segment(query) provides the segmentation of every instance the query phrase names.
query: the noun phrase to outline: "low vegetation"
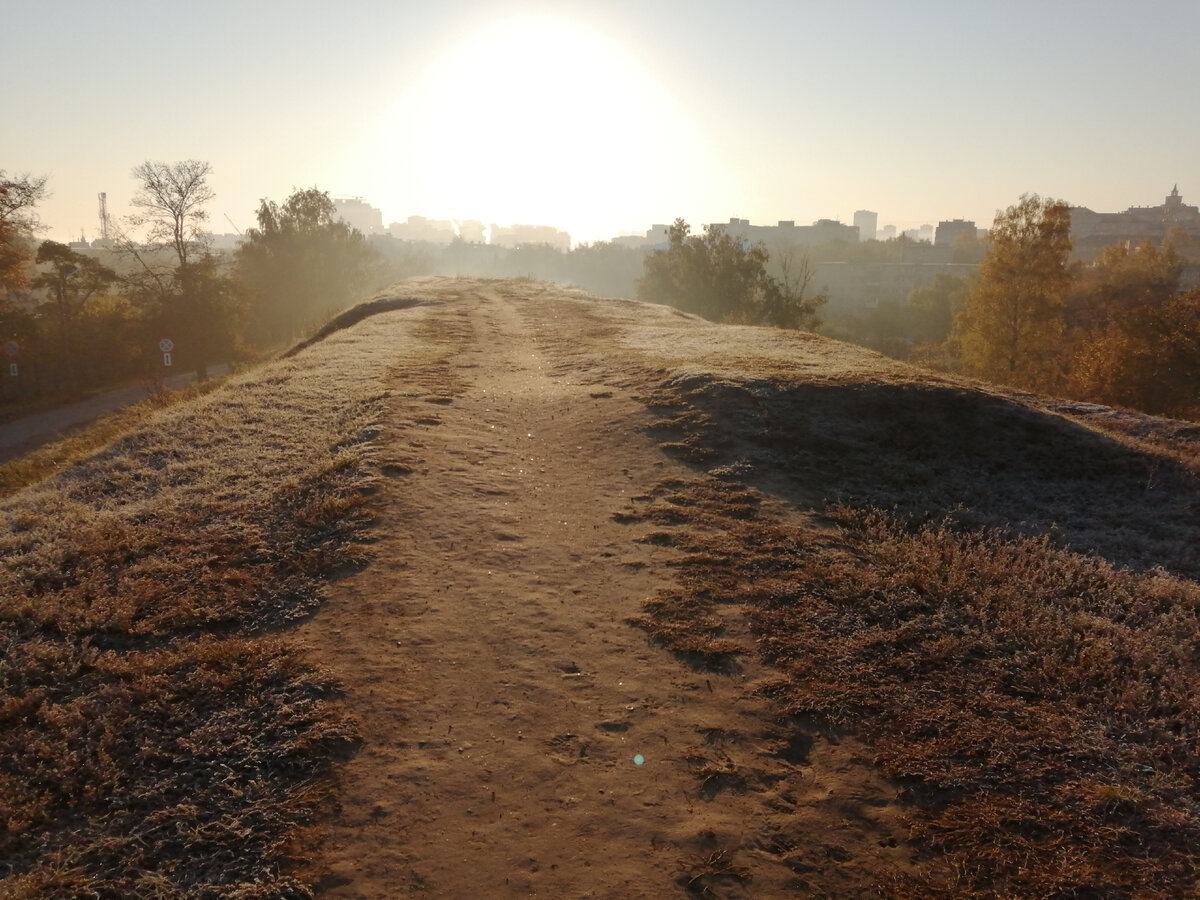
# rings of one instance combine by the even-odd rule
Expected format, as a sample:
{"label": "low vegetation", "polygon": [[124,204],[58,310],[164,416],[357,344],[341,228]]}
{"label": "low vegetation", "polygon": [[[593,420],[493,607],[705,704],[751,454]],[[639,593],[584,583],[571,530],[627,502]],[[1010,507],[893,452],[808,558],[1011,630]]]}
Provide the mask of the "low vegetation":
{"label": "low vegetation", "polygon": [[167,390],[149,393],[146,400],[106,415],[61,440],[0,465],[0,497],[8,496],[21,488],[40,481],[96,452],[117,438],[144,423],[159,410],[198,398],[220,387],[226,379],[212,379],[177,390]]}
{"label": "low vegetation", "polygon": [[0,758],[0,895],[7,897],[305,897],[309,888],[289,875],[289,831],[308,818],[323,798],[322,778],[335,758],[354,746],[357,728],[335,707],[335,683],[280,636],[280,629],[309,613],[319,601],[322,579],[363,562],[364,550],[354,539],[370,489],[375,421],[386,396],[381,383],[394,348],[366,327],[332,335],[299,358],[273,364],[186,403],[157,412],[141,411],[136,426],[105,449],[0,502]]}
{"label": "low vegetation", "polygon": [[[903,789],[915,869],[879,873],[874,895],[893,897],[1180,897],[1196,891],[1200,823],[1200,588],[1197,584],[1195,505],[1200,494],[1195,447],[1176,433],[1173,445],[1085,426],[1002,396],[917,384],[790,385],[692,377],[670,381],[647,401],[672,414],[656,427],[664,447],[709,473],[662,485],[636,515],[661,527],[651,538],[682,550],[678,589],[648,601],[638,623],[693,666],[735,670],[744,654],[757,653],[779,673],[759,688],[775,701],[781,719],[818,734],[847,730],[869,743],[879,766]],[[784,515],[773,494],[809,512]]]}

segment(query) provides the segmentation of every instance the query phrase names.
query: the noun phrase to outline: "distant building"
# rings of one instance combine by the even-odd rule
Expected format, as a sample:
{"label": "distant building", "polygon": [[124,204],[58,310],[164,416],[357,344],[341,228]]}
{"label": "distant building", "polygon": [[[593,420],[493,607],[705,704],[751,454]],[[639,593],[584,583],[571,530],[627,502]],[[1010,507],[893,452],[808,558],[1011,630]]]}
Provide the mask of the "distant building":
{"label": "distant building", "polygon": [[934,239],[935,246],[951,246],[964,235],[975,238],[978,232],[975,222],[959,219],[948,221],[940,221],[937,226]]}
{"label": "distant building", "polygon": [[761,242],[769,246],[782,244],[815,245],[839,241],[850,243],[859,243],[859,230],[856,226],[844,224],[835,220],[821,219],[808,226],[796,226],[794,220],[781,220],[774,226],[753,226],[747,219],[732,218],[723,226],[728,234],[756,243]]}
{"label": "distant building", "polygon": [[613,244],[637,249],[665,247],[669,241],[669,226],[665,224],[655,224],[643,234],[625,234],[614,237],[609,241]]}
{"label": "distant building", "polygon": [[889,225],[891,224],[885,226],[877,232],[878,239],[885,241],[895,239],[897,235],[897,229],[895,225]]}
{"label": "distant building", "polygon": [[454,222],[447,220],[431,220],[421,216],[409,216],[405,223],[394,222],[390,224],[387,229],[388,234],[399,240],[414,241],[447,245],[452,242],[457,233]]}
{"label": "distant building", "polygon": [[645,246],[649,248],[659,248],[666,247],[669,243],[669,236],[670,226],[663,223],[654,223],[646,233],[645,238]]}
{"label": "distant building", "polygon": [[570,251],[570,234],[552,226],[546,226],[519,224],[508,227],[503,227],[492,224],[490,244],[508,247],[514,247],[524,244],[546,244],[563,251]]}
{"label": "distant building", "polygon": [[489,230],[481,221],[475,220],[462,220],[458,222],[458,236],[464,241],[468,243],[479,244],[488,243]]}
{"label": "distant building", "polygon": [[1172,229],[1178,229],[1192,239],[1200,240],[1200,207],[1185,205],[1176,185],[1160,207],[1132,207],[1121,213],[1097,213],[1085,207],[1070,208],[1071,234],[1074,244],[1074,255],[1084,259],[1098,256],[1104,247],[1124,242],[1139,243],[1148,240],[1160,245]]}
{"label": "distant building", "polygon": [[878,213],[866,210],[859,210],[854,213],[853,220],[853,224],[859,231],[859,237],[860,241],[875,240],[878,223]]}
{"label": "distant building", "polygon": [[366,203],[362,197],[354,198],[335,198],[333,201],[337,218],[366,235],[380,234],[384,232],[382,214],[380,210]]}

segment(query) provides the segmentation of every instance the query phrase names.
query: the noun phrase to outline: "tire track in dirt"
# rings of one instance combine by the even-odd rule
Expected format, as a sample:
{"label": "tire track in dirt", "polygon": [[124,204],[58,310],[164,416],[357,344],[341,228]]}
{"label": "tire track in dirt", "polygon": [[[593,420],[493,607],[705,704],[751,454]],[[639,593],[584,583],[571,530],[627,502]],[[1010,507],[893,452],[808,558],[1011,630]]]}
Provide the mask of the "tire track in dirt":
{"label": "tire track in dirt", "polygon": [[853,742],[824,745],[818,759],[777,724],[751,689],[762,673],[753,661],[725,675],[690,670],[627,623],[647,598],[671,589],[680,553],[629,512],[650,502],[656,484],[694,475],[643,432],[654,418],[635,397],[628,374],[600,385],[597,372],[572,366],[572,352],[603,341],[596,318],[582,313],[580,303],[542,285],[453,283],[432,290],[438,303],[392,315],[407,342],[393,375],[394,400],[380,440],[382,473],[372,565],[335,585],[325,609],[302,629],[313,653],[347,685],[347,705],[360,721],[366,743],[343,771],[338,810],[312,839],[321,895],[333,898],[438,897],[554,897],[773,896],[811,886],[815,866],[797,862],[798,823],[807,826],[829,869],[816,879],[831,889],[858,884],[853,873],[837,871],[895,829],[894,790],[873,775]]}

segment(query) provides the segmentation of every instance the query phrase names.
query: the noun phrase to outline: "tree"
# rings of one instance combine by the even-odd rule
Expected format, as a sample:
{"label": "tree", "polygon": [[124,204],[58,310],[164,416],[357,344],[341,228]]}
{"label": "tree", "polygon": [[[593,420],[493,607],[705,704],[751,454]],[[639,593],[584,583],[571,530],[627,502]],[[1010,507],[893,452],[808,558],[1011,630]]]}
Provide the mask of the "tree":
{"label": "tree", "polygon": [[602,241],[589,244],[585,242],[573,248],[567,256],[568,276],[571,282],[588,291],[599,295],[632,298],[635,294],[637,281],[643,271],[645,252],[642,248],[626,246],[617,242]]}
{"label": "tree", "polygon": [[1077,339],[1085,341],[1097,338],[1122,316],[1140,307],[1162,305],[1178,292],[1182,268],[1181,261],[1171,245],[1161,250],[1148,241],[1133,249],[1124,243],[1106,247],[1093,265],[1083,270],[1076,286],[1067,299],[1067,324]]}
{"label": "tree", "polygon": [[906,299],[906,306],[910,314],[910,338],[917,344],[941,344],[950,336],[956,316],[964,307],[969,293],[969,281],[961,276],[939,272],[931,283],[911,290]]}
{"label": "tree", "polygon": [[691,235],[690,226],[682,219],[676,219],[668,231],[668,248],[650,253],[645,259],[642,276],[635,287],[638,299],[669,304],[714,321],[774,324],[787,327],[799,327],[815,318],[815,312],[823,300],[807,294],[812,273],[807,269],[791,269],[791,282],[783,285],[767,273],[768,252],[762,244],[749,245],[731,235],[720,225],[705,225],[703,235]]}
{"label": "tree", "polygon": [[[150,252],[146,252],[126,236],[121,245],[137,259],[143,273],[134,291],[147,303],[154,306],[160,327],[178,336],[179,358],[194,364],[201,379],[207,378],[207,364],[232,350],[232,308],[226,286],[219,283],[221,277],[214,260],[209,256],[201,227],[208,217],[204,205],[216,196],[207,182],[213,170],[208,162],[189,160],[176,163],[144,162],[131,171],[140,186],[131,203],[136,211],[128,220],[134,228],[145,228]],[[170,262],[161,262],[164,250]]]}
{"label": "tree", "polygon": [[213,170],[208,162],[188,160],[172,164],[147,161],[135,167],[131,173],[141,186],[130,203],[137,211],[130,220],[135,227],[150,226],[146,237],[149,242],[169,245],[174,251],[180,268],[186,267],[194,251],[204,251],[204,236],[200,228],[208,218],[204,205],[216,197],[208,182]]}
{"label": "tree", "polygon": [[327,193],[314,188],[294,191],[281,205],[263,198],[257,213],[258,228],[248,229],[246,242],[237,251],[233,273],[239,289],[248,302],[257,339],[267,345],[293,336],[296,331],[356,301],[371,284],[380,261],[362,233],[336,218],[336,208]]}
{"label": "tree", "polygon": [[53,241],[45,241],[38,248],[35,261],[44,269],[32,282],[32,287],[46,289],[59,334],[60,372],[69,373],[74,381],[73,351],[71,333],[74,321],[89,300],[104,293],[117,278],[115,272],[95,259],[76,252],[67,246]]}
{"label": "tree", "polygon": [[33,243],[32,236],[38,225],[33,209],[46,195],[46,177],[27,174],[9,177],[0,168],[0,287],[7,291],[23,287],[27,281],[27,264],[33,254]]}
{"label": "tree", "polygon": [[1200,294],[1177,296],[1183,264],[1170,244],[1161,249],[1147,241],[1136,248],[1123,244],[1106,247],[1093,265],[1085,269],[1068,302],[1068,323],[1073,344],[1071,386],[1075,395],[1091,401],[1134,408],[1157,414],[1195,416],[1200,405]]}
{"label": "tree", "polygon": [[1200,290],[1171,297],[1162,302],[1140,305],[1120,313],[1113,325],[1083,347],[1076,360],[1073,381],[1081,395],[1093,401],[1133,408],[1154,414],[1194,418],[1200,417]]}
{"label": "tree", "polygon": [[955,337],[960,345],[963,368],[969,373],[991,381],[1030,389],[1050,389],[1059,377],[1056,361],[1064,326],[1064,298],[1072,282],[1070,220],[1067,204],[1058,200],[1042,199],[1035,194],[1022,196],[1019,202],[998,215],[988,236],[988,249],[964,308],[955,322]]}
{"label": "tree", "polygon": [[773,255],[780,275],[768,289],[763,314],[763,321],[780,327],[811,330],[818,328],[821,323],[819,312],[828,299],[826,293],[814,291],[812,285],[814,271],[809,254],[794,244],[776,249]]}

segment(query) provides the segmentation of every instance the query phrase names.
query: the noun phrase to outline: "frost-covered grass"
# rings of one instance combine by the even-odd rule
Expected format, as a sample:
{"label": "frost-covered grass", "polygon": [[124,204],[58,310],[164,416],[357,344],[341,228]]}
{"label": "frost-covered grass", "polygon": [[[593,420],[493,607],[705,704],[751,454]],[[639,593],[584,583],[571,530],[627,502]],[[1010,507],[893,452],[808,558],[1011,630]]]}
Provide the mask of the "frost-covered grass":
{"label": "frost-covered grass", "polygon": [[[646,399],[667,416],[654,426],[664,449],[709,473],[660,486],[638,516],[665,529],[659,538],[683,551],[678,588],[648,601],[637,622],[661,643],[693,662],[721,671],[755,650],[780,673],[764,690],[789,720],[853,733],[873,747],[875,764],[896,780],[910,811],[912,871],[878,874],[877,895],[895,898],[1076,897],[1163,898],[1195,895],[1200,845],[1200,475],[1194,427],[1143,417],[1136,432],[1108,427],[1102,417],[1064,419],[1029,397],[1010,397],[962,385],[860,376],[829,384],[793,376],[764,378],[675,374]],[[805,512],[794,520],[763,511],[772,493]]]}
{"label": "frost-covered grass", "polygon": [[136,426],[99,452],[0,502],[0,896],[302,897],[309,889],[287,874],[289,831],[309,817],[322,795],[322,778],[334,759],[356,742],[356,726],[337,709],[335,683],[288,644],[282,627],[316,608],[324,578],[364,559],[354,534],[364,522],[373,473],[372,459],[387,370],[404,344],[404,313],[391,313],[332,334],[293,358],[266,366],[189,402],[139,413]]}

